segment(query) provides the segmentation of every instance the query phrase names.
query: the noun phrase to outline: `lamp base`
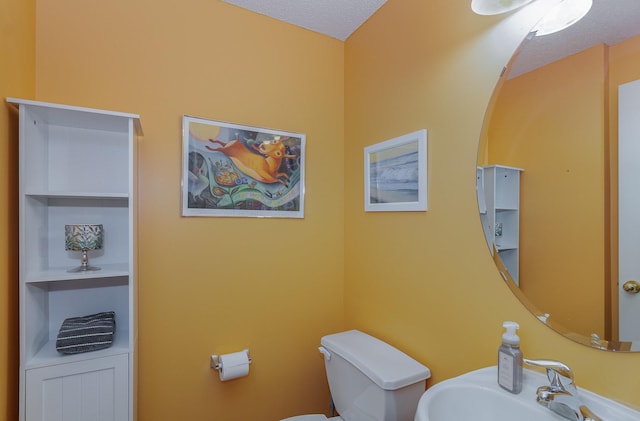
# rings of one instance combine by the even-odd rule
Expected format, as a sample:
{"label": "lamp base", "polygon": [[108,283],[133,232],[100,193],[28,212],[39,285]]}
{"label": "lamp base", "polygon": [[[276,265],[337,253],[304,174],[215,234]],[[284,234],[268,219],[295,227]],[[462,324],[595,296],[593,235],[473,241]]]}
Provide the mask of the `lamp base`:
{"label": "lamp base", "polygon": [[67,272],[70,273],[75,273],[89,271],[96,271],[101,270],[101,268],[87,265],[88,266],[80,266],[73,269],[68,270]]}
{"label": "lamp base", "polygon": [[90,266],[88,261],[87,250],[82,250],[81,264],[80,266],[73,269],[68,270],[67,272],[71,273],[75,273],[89,271],[96,271],[101,269],[98,267]]}

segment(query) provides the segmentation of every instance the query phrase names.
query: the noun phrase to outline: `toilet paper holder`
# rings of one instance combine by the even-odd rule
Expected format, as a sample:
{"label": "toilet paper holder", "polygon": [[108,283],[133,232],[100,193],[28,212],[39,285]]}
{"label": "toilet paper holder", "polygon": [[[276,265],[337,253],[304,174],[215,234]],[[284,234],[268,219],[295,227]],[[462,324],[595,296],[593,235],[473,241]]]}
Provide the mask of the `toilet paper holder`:
{"label": "toilet paper holder", "polygon": [[[210,367],[219,371],[221,368],[220,359],[220,355],[214,354],[212,354],[210,360]],[[249,353],[249,349],[244,349],[243,352],[247,353],[248,363],[251,364],[252,362],[252,358],[251,358]]]}

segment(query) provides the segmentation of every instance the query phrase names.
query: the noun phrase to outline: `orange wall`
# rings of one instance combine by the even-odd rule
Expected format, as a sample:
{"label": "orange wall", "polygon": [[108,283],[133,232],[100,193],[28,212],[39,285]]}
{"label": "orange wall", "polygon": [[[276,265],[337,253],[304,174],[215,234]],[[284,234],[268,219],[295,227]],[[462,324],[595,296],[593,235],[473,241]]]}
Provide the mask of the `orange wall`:
{"label": "orange wall", "polygon": [[[475,171],[478,142],[484,110],[500,70],[511,54],[501,46],[489,51],[490,37],[501,38],[491,29],[499,20],[482,18],[472,13],[467,2],[434,2],[390,0],[346,44],[345,66],[346,116],[345,155],[346,159],[345,200],[346,259],[345,310],[347,325],[367,331],[397,346],[432,369],[432,384],[469,370],[494,364],[503,320],[515,319],[523,326],[523,339],[529,339],[537,327],[500,279],[489,253],[481,228],[475,194]],[[405,213],[364,213],[362,147],[423,128],[428,130],[428,211]]]}
{"label": "orange wall", "polygon": [[[273,420],[306,412],[326,412],[329,400],[322,358],[317,350],[320,336],[343,328],[343,131],[343,43],[218,1],[196,0],[181,3],[144,0],[119,0],[96,4],[82,0],[39,0],[37,11],[37,97],[41,100],[139,113],[144,131],[139,150],[139,351],[138,404],[140,420]],[[307,135],[305,219],[191,218],[180,217],[181,119],[183,114],[303,133]],[[249,347],[253,360],[249,377],[222,384],[209,365],[210,354],[238,351]]]}
{"label": "orange wall", "polygon": [[[435,2],[391,0],[346,42],[345,90],[346,94],[345,197],[345,312],[347,326],[363,329],[391,342],[430,367],[433,374],[431,384],[472,369],[494,364],[503,320],[514,320],[520,323],[523,351],[530,358],[553,358],[566,362],[576,373],[578,385],[631,403],[640,404],[640,398],[635,392],[640,386],[640,354],[614,354],[591,349],[566,339],[543,325],[520,304],[500,277],[489,254],[479,221],[475,190],[475,171],[478,143],[484,112],[501,70],[527,32],[540,16],[544,3],[534,2],[524,11],[496,17],[476,16],[470,11],[468,2]],[[421,128],[428,129],[429,169],[429,211],[424,213],[364,213],[362,147]]]}
{"label": "orange wall", "polygon": [[10,112],[8,106],[4,105],[4,100],[7,96],[18,97],[33,97],[35,88],[35,2],[22,0],[3,0],[0,9],[0,53],[2,64],[0,68],[0,95],[5,111],[0,112],[0,227],[0,307],[0,404],[0,420],[16,420],[18,416],[18,287],[17,281],[18,273],[17,249],[16,244],[18,239],[17,222],[18,211],[16,202],[18,185],[17,174],[18,135],[17,128],[17,113]]}
{"label": "orange wall", "polygon": [[[140,150],[139,420],[203,419],[273,419],[326,409],[327,394],[321,360],[315,349],[321,334],[354,326],[382,337],[432,367],[433,383],[467,370],[494,363],[503,319],[517,320],[522,326],[523,349],[528,357],[550,357],[564,360],[575,370],[581,386],[637,404],[640,354],[611,354],[583,347],[547,329],[524,309],[501,280],[488,253],[479,222],[475,197],[476,151],[485,108],[500,71],[537,16],[480,17],[469,12],[467,2],[428,2],[391,0],[344,44],[219,2],[194,0],[182,9],[161,2],[119,0],[101,4],[99,9],[80,1],[37,0],[37,99],[140,113],[145,131]],[[307,133],[307,199],[305,220],[187,219],[179,217],[180,147],[180,117],[184,113]],[[364,214],[362,147],[421,128],[429,129],[429,212]],[[235,350],[250,346],[254,359],[249,378],[221,384],[208,367],[208,354]]]}
{"label": "orange wall", "polygon": [[[489,131],[489,163],[524,168],[521,181],[520,268],[520,288],[533,303],[544,312],[552,315],[550,320],[586,337],[593,333],[605,337],[605,300],[603,295],[605,274],[605,215],[605,93],[606,47],[600,45],[504,82],[492,116]],[[566,296],[572,296],[577,306],[566,306]]]}

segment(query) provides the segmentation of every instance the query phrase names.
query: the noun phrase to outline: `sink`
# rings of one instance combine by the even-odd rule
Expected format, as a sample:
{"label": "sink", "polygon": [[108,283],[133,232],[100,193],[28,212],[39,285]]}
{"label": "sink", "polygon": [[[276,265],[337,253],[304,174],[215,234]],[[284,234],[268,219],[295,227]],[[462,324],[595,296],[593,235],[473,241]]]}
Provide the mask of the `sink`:
{"label": "sink", "polygon": [[[497,366],[492,366],[467,373],[437,384],[427,389],[420,399],[414,421],[455,421],[459,420],[488,421],[558,421],[566,420],[536,402],[536,391],[539,386],[548,385],[548,379],[544,374],[524,368],[522,393],[516,395],[506,391],[497,384]],[[582,400],[594,413],[605,421],[640,421],[640,412],[579,387],[579,395]]]}

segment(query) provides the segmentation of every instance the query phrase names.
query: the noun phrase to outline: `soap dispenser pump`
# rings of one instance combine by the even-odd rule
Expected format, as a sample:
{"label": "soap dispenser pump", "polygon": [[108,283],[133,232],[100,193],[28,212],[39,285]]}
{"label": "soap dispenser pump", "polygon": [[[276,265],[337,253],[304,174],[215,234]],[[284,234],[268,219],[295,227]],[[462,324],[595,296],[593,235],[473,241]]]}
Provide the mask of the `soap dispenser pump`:
{"label": "soap dispenser pump", "polygon": [[498,351],[498,382],[501,387],[512,393],[517,394],[522,390],[523,374],[523,356],[520,347],[520,339],[516,332],[519,327],[517,323],[509,321],[505,321],[502,326],[506,329],[502,336],[502,343]]}

